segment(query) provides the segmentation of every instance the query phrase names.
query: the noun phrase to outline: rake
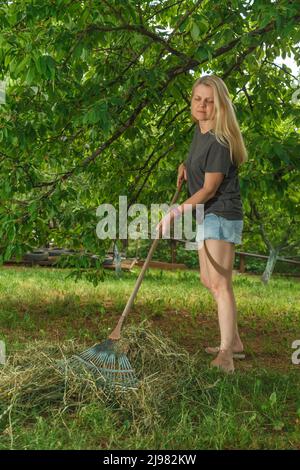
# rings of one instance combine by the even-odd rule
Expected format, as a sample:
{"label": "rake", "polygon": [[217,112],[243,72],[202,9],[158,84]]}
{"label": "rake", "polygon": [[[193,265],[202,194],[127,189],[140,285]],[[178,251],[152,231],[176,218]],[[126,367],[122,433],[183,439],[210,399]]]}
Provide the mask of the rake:
{"label": "rake", "polygon": [[[155,238],[151,246],[135,285],[132,293],[128,300],[123,312],[119,319],[115,328],[108,338],[102,342],[94,345],[80,353],[72,355],[70,363],[79,364],[91,372],[96,379],[97,386],[103,387],[111,389],[116,387],[125,389],[132,388],[137,388],[139,382],[127,356],[118,343],[121,337],[121,331],[123,323],[131,308],[150,262],[155,249],[159,241],[159,238]],[[180,184],[171,202],[171,206],[177,201],[181,188]]]}

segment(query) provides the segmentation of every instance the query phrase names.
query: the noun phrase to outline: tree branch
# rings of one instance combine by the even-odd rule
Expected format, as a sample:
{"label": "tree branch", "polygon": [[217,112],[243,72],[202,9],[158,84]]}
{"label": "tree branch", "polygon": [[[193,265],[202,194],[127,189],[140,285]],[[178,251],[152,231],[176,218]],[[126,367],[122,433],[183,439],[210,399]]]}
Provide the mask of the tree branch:
{"label": "tree branch", "polygon": [[266,59],[263,61],[266,62],[280,69],[285,73],[289,75],[294,78],[294,79],[298,81],[298,78],[296,76],[289,72],[283,67],[277,64]]}
{"label": "tree branch", "polygon": [[[177,50],[170,46],[168,42],[160,36],[154,33],[143,26],[132,25],[128,24],[124,24],[121,26],[111,27],[113,26],[100,26],[91,24],[83,32],[87,33],[95,31],[108,32],[126,31],[130,31],[138,33],[151,39],[155,42],[162,44],[166,50],[175,55],[185,60],[186,60],[187,55]],[[80,34],[82,33],[77,33]]]}
{"label": "tree branch", "polygon": [[[154,41],[161,43],[168,51],[185,60],[184,64],[176,65],[167,72],[167,78],[163,84],[158,88],[157,92],[162,94],[172,81],[179,75],[206,63],[208,59],[201,61],[190,57],[172,48],[165,40],[154,33],[141,26],[129,25],[123,25],[119,27],[100,27],[96,25],[91,25],[84,32],[89,32],[90,30],[111,31],[121,31],[123,30],[134,31],[149,37]],[[122,124],[120,128],[115,131],[113,135],[79,165],[79,167],[75,167],[64,174],[61,178],[49,183],[53,187],[46,193],[41,198],[48,197],[54,190],[54,186],[59,182],[66,180],[74,173],[76,169],[85,167],[94,160],[129,128],[143,109],[149,104],[151,98],[146,98],[138,104],[124,124]],[[232,49],[240,42],[241,38],[236,38],[228,44],[217,49],[213,55],[213,58],[218,57]],[[248,37],[262,34],[271,31],[275,24],[274,19],[270,23],[263,28],[259,28],[247,34]],[[248,54],[254,50],[258,46],[250,46],[247,51]],[[265,243],[270,247],[270,243],[266,237]],[[139,84],[134,91],[137,91],[141,84]],[[243,60],[246,55],[245,53],[242,56]],[[232,69],[226,72],[229,74]],[[238,65],[242,64],[240,60]]]}

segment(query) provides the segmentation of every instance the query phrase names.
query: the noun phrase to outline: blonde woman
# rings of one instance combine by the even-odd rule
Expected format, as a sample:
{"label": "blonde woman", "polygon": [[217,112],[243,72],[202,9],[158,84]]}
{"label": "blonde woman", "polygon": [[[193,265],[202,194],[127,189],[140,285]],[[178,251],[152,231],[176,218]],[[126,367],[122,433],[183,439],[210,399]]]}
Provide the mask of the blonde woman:
{"label": "blonde woman", "polygon": [[197,79],[192,88],[191,103],[191,116],[195,126],[194,133],[187,160],[179,166],[177,183],[179,187],[183,179],[187,180],[188,189],[190,197],[176,209],[172,211],[159,223],[163,233],[173,219],[185,212],[185,204],[190,204],[193,209],[198,204],[204,204],[204,217],[203,226],[198,225],[196,241],[203,241],[202,246],[199,250],[200,278],[205,287],[209,289],[217,304],[220,333],[220,345],[216,347],[207,347],[206,352],[217,356],[210,364],[226,372],[234,372],[234,357],[244,357],[243,345],[238,332],[236,304],[232,284],[232,272],[234,260],[235,244],[240,244],[243,227],[243,212],[238,175],[238,166],[247,160],[247,153],[235,114],[228,90],[222,79],[214,75],[208,75]]}

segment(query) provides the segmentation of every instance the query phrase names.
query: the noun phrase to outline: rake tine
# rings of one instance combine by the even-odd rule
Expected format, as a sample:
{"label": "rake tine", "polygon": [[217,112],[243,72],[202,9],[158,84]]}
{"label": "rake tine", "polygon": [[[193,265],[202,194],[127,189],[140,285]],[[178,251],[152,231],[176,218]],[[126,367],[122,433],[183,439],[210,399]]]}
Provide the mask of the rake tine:
{"label": "rake tine", "polygon": [[125,368],[126,366],[128,370],[133,370],[131,365],[127,357],[125,356],[122,357],[122,362],[124,365],[123,367]]}
{"label": "rake tine", "polygon": [[94,361],[97,366],[97,367],[101,368],[103,363],[103,358],[99,357],[100,358],[96,358],[95,361]]}
{"label": "rake tine", "polygon": [[110,364],[110,356],[106,356],[105,360],[103,364],[103,368],[106,369],[108,369]]}
{"label": "rake tine", "polygon": [[[81,365],[93,372],[93,374],[97,376],[97,383],[103,387],[104,386],[111,388],[120,387],[123,389],[137,387],[138,381],[135,375],[135,373],[127,357],[124,353],[115,353],[113,350],[114,343],[110,340],[100,344],[96,345],[86,350],[79,354],[75,354],[71,359],[71,363],[76,363],[80,362]],[[105,345],[109,346],[107,350],[105,350]]]}
{"label": "rake tine", "polygon": [[111,370],[115,369],[115,356],[113,355],[111,355],[109,359],[108,366],[109,369]]}

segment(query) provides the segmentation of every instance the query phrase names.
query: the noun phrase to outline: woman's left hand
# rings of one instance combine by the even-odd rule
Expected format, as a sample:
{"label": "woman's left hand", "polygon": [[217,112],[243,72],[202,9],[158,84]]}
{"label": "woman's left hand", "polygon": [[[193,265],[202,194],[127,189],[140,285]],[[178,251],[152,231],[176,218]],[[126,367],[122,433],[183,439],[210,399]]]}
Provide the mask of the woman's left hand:
{"label": "woman's left hand", "polygon": [[182,215],[183,208],[182,206],[178,206],[167,213],[156,227],[156,229],[161,236],[164,236],[167,232],[169,236],[170,234],[170,228],[171,224],[174,220],[176,218]]}

